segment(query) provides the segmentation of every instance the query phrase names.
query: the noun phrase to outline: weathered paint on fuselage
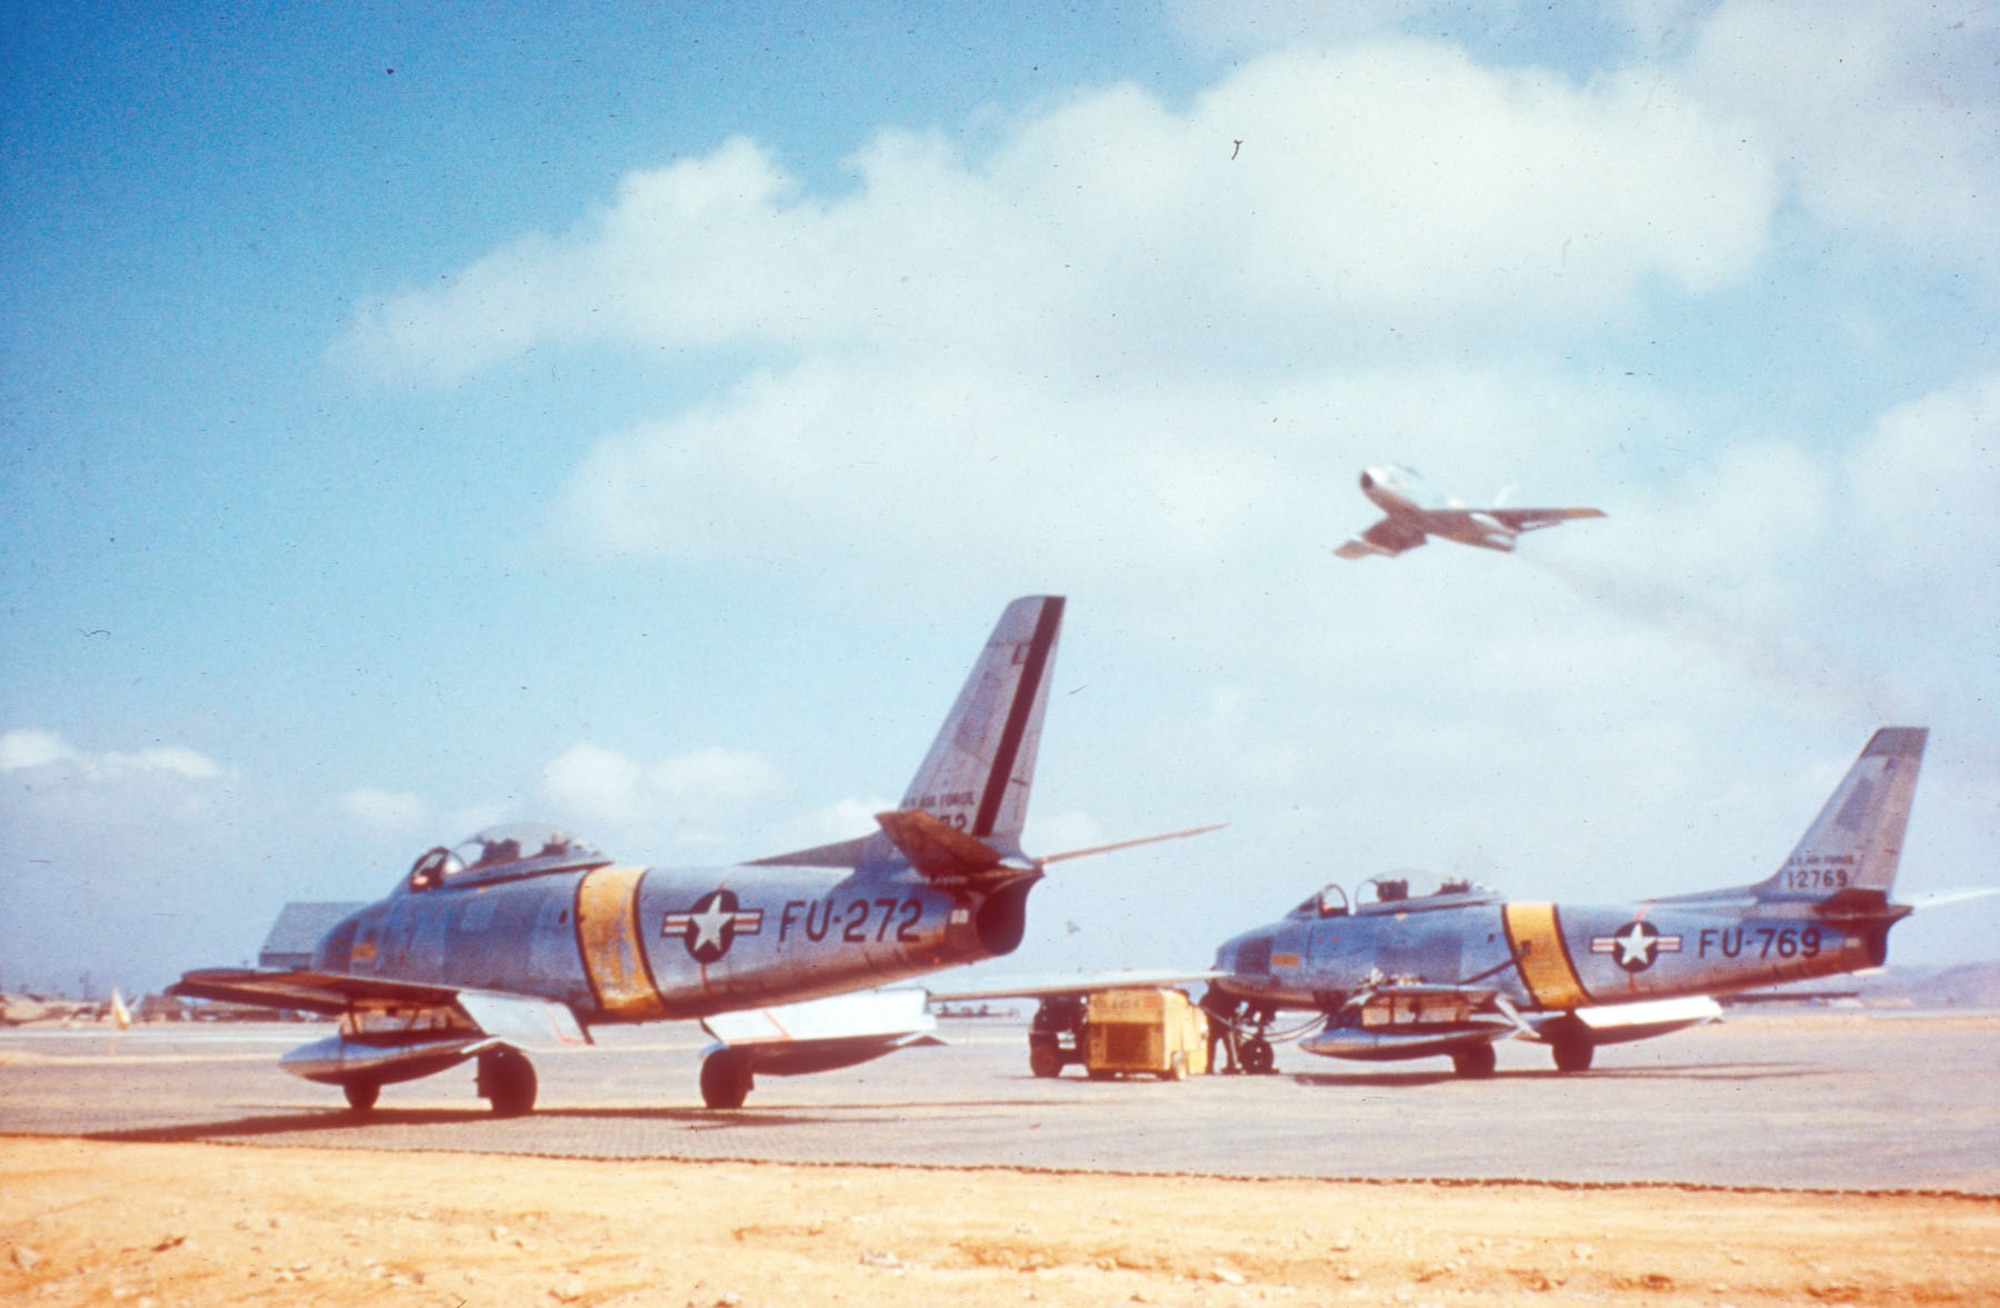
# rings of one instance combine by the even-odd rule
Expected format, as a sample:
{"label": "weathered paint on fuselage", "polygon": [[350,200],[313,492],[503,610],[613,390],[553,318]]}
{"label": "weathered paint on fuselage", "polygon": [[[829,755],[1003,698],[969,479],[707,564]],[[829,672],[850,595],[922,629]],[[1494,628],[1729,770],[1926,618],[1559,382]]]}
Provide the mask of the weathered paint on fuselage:
{"label": "weathered paint on fuselage", "polygon": [[1319,917],[1306,910],[1228,941],[1217,952],[1216,970],[1228,974],[1217,983],[1225,992],[1274,1008],[1331,1010],[1374,978],[1494,988],[1522,1009],[1561,1010],[1699,994],[1716,994],[1850,971],[1879,964],[1885,947],[1880,923],[1855,932],[1814,915],[1812,902],[1771,902],[1733,895],[1626,905],[1572,906],[1479,899],[1469,903],[1428,905],[1420,898],[1399,909],[1372,905],[1358,912]]}
{"label": "weathered paint on fuselage", "polygon": [[534,996],[568,1004],[586,1024],[687,1019],[773,1002],[792,1002],[869,987],[992,955],[979,932],[970,898],[938,890],[916,873],[768,866],[661,870],[606,865],[475,885],[399,892],[352,915],[321,940],[316,970]]}

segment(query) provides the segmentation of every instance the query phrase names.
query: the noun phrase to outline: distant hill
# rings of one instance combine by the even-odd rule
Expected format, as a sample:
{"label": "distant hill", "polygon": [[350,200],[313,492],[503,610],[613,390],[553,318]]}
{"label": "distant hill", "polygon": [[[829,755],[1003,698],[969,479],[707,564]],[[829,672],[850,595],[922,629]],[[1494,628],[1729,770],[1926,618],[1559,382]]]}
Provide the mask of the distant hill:
{"label": "distant hill", "polygon": [[1941,968],[1888,968],[1881,974],[1858,978],[1863,1006],[1904,1006],[1916,1008],[2000,1008],[2000,962],[1980,962]]}

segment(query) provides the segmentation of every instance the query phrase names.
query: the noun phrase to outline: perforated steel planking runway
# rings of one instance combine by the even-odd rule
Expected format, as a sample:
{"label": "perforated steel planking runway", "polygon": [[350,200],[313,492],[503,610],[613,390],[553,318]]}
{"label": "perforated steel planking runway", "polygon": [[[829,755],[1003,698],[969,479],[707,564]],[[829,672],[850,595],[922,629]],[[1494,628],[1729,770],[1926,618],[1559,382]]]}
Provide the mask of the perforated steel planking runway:
{"label": "perforated steel planking runway", "polygon": [[538,1057],[541,1102],[531,1118],[495,1120],[473,1094],[471,1067],[386,1090],[373,1116],[348,1115],[337,1091],[297,1081],[276,1068],[277,1054],[322,1032],[314,1026],[157,1026],[127,1031],[0,1030],[0,1132],[121,1139],[257,1142],[355,1149],[427,1149],[601,1157],[658,1157],[1357,1178],[1516,1179],[1581,1183],[1672,1182],[1728,1186],[2000,1193],[2000,1121],[1989,1092],[2000,1066],[2000,1016],[1814,1014],[1745,1018],[1647,1043],[1601,1050],[1595,1070],[1577,1077],[1554,1073],[1546,1049],[1503,1042],[1495,1078],[1462,1082],[1442,1059],[1401,1065],[1342,1064],[1281,1047],[1276,1077],[1200,1077],[1181,1084],[1036,1080],[1027,1073],[1024,1023],[1005,1020],[946,1021],[953,1048],[909,1051],[844,1073],[761,1081],[743,1111],[707,1112],[694,1088],[702,1033],[690,1025],[600,1030],[596,1049]]}

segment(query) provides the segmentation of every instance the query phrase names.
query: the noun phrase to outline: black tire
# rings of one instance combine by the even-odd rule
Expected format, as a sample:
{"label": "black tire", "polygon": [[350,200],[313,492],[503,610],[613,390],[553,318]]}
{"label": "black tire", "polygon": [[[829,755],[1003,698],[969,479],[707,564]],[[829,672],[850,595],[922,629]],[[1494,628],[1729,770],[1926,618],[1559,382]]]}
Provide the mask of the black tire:
{"label": "black tire", "polygon": [[373,1109],[379,1097],[380,1084],[370,1081],[350,1081],[343,1084],[342,1089],[350,1109],[358,1113],[364,1113]]}
{"label": "black tire", "polygon": [[479,1055],[476,1085],[477,1093],[488,1101],[494,1114],[503,1117],[523,1116],[533,1111],[538,1089],[537,1077],[532,1065],[521,1051],[505,1046],[500,1046]]}
{"label": "black tire", "polygon": [[737,1049],[722,1049],[704,1058],[700,1073],[700,1088],[705,1105],[712,1109],[736,1109],[742,1106],[755,1083],[747,1052]]}
{"label": "black tire", "polygon": [[1497,1065],[1497,1052],[1491,1043],[1482,1043],[1454,1051],[1451,1055],[1455,1074],[1463,1078],[1485,1078],[1493,1075]]}
{"label": "black tire", "polygon": [[1054,1078],[1060,1076],[1064,1063],[1060,1050],[1052,1043],[1039,1043],[1031,1041],[1029,1062],[1032,1074],[1038,1078]]}
{"label": "black tire", "polygon": [[1240,1067],[1244,1073],[1256,1075],[1271,1074],[1274,1070],[1274,1054],[1269,1041],[1260,1036],[1253,1036],[1244,1042],[1239,1052]]}
{"label": "black tire", "polygon": [[1571,1033],[1564,1033],[1551,1040],[1554,1062],[1559,1071],[1566,1074],[1580,1073],[1588,1070],[1592,1064],[1594,1053],[1594,1045],[1587,1037]]}
{"label": "black tire", "polygon": [[1117,1074],[1110,1069],[1098,1068],[1087,1068],[1088,1079],[1095,1081],[1106,1081],[1114,1079]]}

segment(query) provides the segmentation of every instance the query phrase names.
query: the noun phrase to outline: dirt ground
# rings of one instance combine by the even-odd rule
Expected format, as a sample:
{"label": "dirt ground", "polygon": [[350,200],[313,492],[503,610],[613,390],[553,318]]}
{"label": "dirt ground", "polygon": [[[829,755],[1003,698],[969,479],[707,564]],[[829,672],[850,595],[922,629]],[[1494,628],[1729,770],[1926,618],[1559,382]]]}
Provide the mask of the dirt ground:
{"label": "dirt ground", "polygon": [[0,1139],[0,1303],[157,1305],[312,1304],[512,1305],[1121,1304],[1515,1303],[1756,1304],[1992,1304],[2000,1301],[2000,1200],[1972,1198],[1716,1192],[1659,1187],[1592,1189],[1518,1185],[1363,1184],[734,1163],[618,1162],[185,1144],[141,1145],[18,1137]]}

